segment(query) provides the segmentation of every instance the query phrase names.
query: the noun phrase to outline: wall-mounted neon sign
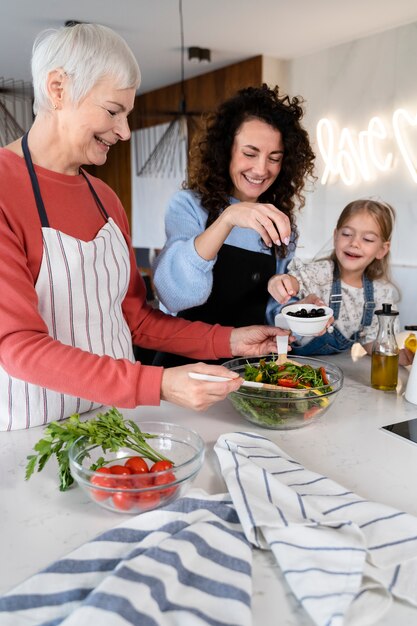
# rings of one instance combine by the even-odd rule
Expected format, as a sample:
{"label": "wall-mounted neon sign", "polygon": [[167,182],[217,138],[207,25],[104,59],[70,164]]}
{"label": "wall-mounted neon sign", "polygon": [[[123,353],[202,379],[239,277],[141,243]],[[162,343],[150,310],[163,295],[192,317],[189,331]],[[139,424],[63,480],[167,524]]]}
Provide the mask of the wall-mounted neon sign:
{"label": "wall-mounted neon sign", "polygon": [[388,132],[383,120],[379,117],[374,117],[369,121],[367,130],[356,132],[348,128],[344,128],[339,132],[336,124],[326,118],[321,118],[316,127],[317,142],[325,167],[320,181],[324,186],[331,179],[340,178],[344,184],[349,185],[362,181],[369,181],[379,172],[386,172],[392,167],[394,158],[393,147],[393,142],[395,142],[413,181],[417,184],[417,160],[413,155],[407,135],[407,129],[417,126],[417,115],[412,115],[403,109],[397,109],[392,116],[392,133]]}

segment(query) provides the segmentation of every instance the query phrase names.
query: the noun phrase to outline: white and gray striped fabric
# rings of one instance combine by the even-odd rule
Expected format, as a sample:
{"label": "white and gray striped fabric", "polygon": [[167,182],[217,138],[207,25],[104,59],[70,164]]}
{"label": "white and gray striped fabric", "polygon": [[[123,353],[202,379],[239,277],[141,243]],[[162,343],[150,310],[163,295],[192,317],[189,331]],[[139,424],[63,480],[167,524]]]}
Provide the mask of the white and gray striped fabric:
{"label": "white and gray striped fabric", "polygon": [[[130,277],[129,251],[121,230],[110,217],[93,240],[85,242],[49,227],[42,227],[43,243],[43,258],[35,287],[38,298],[39,312],[47,327],[50,336],[64,344],[99,355],[108,355],[116,359],[126,358],[134,362],[131,333],[122,311],[122,305],[128,288]],[[51,390],[11,377],[0,365],[0,430],[10,430],[28,428],[68,417],[74,413],[83,413],[99,407],[100,403]]]}
{"label": "white and gray striped fabric", "polygon": [[244,535],[229,496],[208,496],[204,492],[194,489],[189,495],[162,509],[142,514],[101,535],[29,579],[0,599],[0,625],[5,626],[125,626],[129,624],[137,626],[251,626],[251,572],[252,556],[251,547]]}
{"label": "white and gray striped fabric", "polygon": [[225,434],[218,439],[215,448],[230,495],[209,496],[200,490],[191,490],[187,496],[162,509],[142,514],[101,535],[45,569],[0,598],[0,625],[5,626],[126,626],[251,626],[252,547],[271,550],[297,600],[318,626],[328,626],[377,624],[395,597],[417,606],[417,518],[381,504],[367,501],[327,478],[306,469],[267,438],[247,432]]}
{"label": "white and gray striped fabric", "polygon": [[225,481],[247,538],[255,546],[272,551],[290,588],[316,624],[320,626],[335,626],[343,624],[376,624],[392,603],[393,596],[417,606],[417,518],[382,504],[367,501],[328,478],[308,470],[268,439],[253,433],[231,433],[220,436],[215,447]]}

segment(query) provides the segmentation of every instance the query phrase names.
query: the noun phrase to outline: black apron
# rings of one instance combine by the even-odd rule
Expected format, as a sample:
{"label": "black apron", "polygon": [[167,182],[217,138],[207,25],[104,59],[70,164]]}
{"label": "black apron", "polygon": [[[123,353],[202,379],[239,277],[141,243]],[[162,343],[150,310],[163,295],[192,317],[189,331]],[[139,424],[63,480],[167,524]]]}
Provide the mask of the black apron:
{"label": "black apron", "polygon": [[[225,244],[220,249],[213,270],[213,284],[212,291],[207,301],[202,305],[179,312],[177,316],[192,321],[201,321],[212,324],[219,324],[226,326],[241,327],[256,324],[265,324],[265,318],[266,308],[269,297],[267,287],[269,279],[276,273],[276,261],[273,248],[270,254],[251,251]],[[171,367],[198,361],[196,360],[168,353],[158,353],[155,357],[153,364]],[[218,361],[204,361],[210,363],[222,363]]]}

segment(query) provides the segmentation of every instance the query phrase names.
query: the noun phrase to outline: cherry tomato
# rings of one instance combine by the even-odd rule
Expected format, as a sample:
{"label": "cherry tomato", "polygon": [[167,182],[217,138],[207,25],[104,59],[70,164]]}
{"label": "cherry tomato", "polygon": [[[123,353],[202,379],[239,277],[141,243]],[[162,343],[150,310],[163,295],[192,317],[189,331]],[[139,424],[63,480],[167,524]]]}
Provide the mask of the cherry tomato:
{"label": "cherry tomato", "polygon": [[153,475],[148,472],[142,472],[144,473],[132,474],[127,478],[123,483],[130,488],[135,489],[143,489],[153,485]]}
{"label": "cherry tomato", "polygon": [[[91,477],[90,482],[93,485],[104,487],[113,487],[113,482],[111,478],[104,476],[99,476],[95,475]],[[111,494],[108,492],[96,489],[92,489],[90,493],[93,498],[97,501],[103,501],[107,499]],[[97,469],[97,473],[107,475],[111,475],[110,469],[105,467]]]}
{"label": "cherry tomato", "polygon": [[161,460],[156,462],[151,466],[150,471],[151,472],[155,472],[164,471],[172,468],[173,464],[169,461],[165,460]]}
{"label": "cherry tomato", "polygon": [[[154,485],[168,485],[176,481],[176,477],[172,472],[168,472],[168,473],[155,476],[154,481]],[[167,488],[159,491],[160,495],[166,497],[171,496],[177,489],[176,485],[171,487]]]}
{"label": "cherry tomato", "polygon": [[117,488],[121,490],[119,490],[112,495],[112,500],[115,507],[121,510],[127,511],[131,509],[136,503],[136,499],[133,495],[126,491],[127,487],[121,485]]}
{"label": "cherry tomato", "polygon": [[126,461],[124,465],[130,469],[131,473],[136,474],[145,473],[149,472],[149,469],[145,459],[139,456],[135,456],[130,458]]}
{"label": "cherry tomato", "polygon": [[304,413],[304,419],[310,419],[320,411],[321,407],[317,406],[313,406]]}
{"label": "cherry tomato", "polygon": [[281,378],[277,380],[277,384],[284,387],[292,388],[296,388],[298,384],[297,381],[296,381],[292,379]]}
{"label": "cherry tomato", "polygon": [[329,383],[328,377],[325,369],[322,365],[319,369],[320,373],[322,377],[323,383],[326,385],[330,384]]}
{"label": "cherry tomato", "polygon": [[145,491],[136,496],[136,503],[140,509],[147,510],[156,507],[160,502],[160,494],[156,492],[150,491]]}
{"label": "cherry tomato", "polygon": [[110,471],[112,474],[119,475],[129,475],[132,473],[129,467],[126,467],[122,465],[114,465],[110,467]]}

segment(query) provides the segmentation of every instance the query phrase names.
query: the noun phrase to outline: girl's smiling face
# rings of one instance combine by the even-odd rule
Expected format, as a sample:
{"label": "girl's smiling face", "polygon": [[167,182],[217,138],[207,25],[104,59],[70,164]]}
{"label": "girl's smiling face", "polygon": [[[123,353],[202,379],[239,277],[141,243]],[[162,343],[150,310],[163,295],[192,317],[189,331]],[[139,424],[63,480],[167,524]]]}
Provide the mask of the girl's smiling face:
{"label": "girl's smiling face", "polygon": [[381,259],[388,253],[390,246],[390,241],[383,241],[379,225],[373,216],[365,210],[353,215],[345,222],[343,226],[335,230],[334,235],[334,241],[335,253],[341,268],[342,275],[342,279],[353,278],[361,279],[366,268],[371,264],[374,259]]}
{"label": "girl's smiling face", "polygon": [[235,135],[231,153],[229,172],[233,187],[232,195],[241,201],[256,202],[259,196],[268,189],[280,173],[284,151],[283,139],[280,131],[259,119],[252,119],[244,122]]}

